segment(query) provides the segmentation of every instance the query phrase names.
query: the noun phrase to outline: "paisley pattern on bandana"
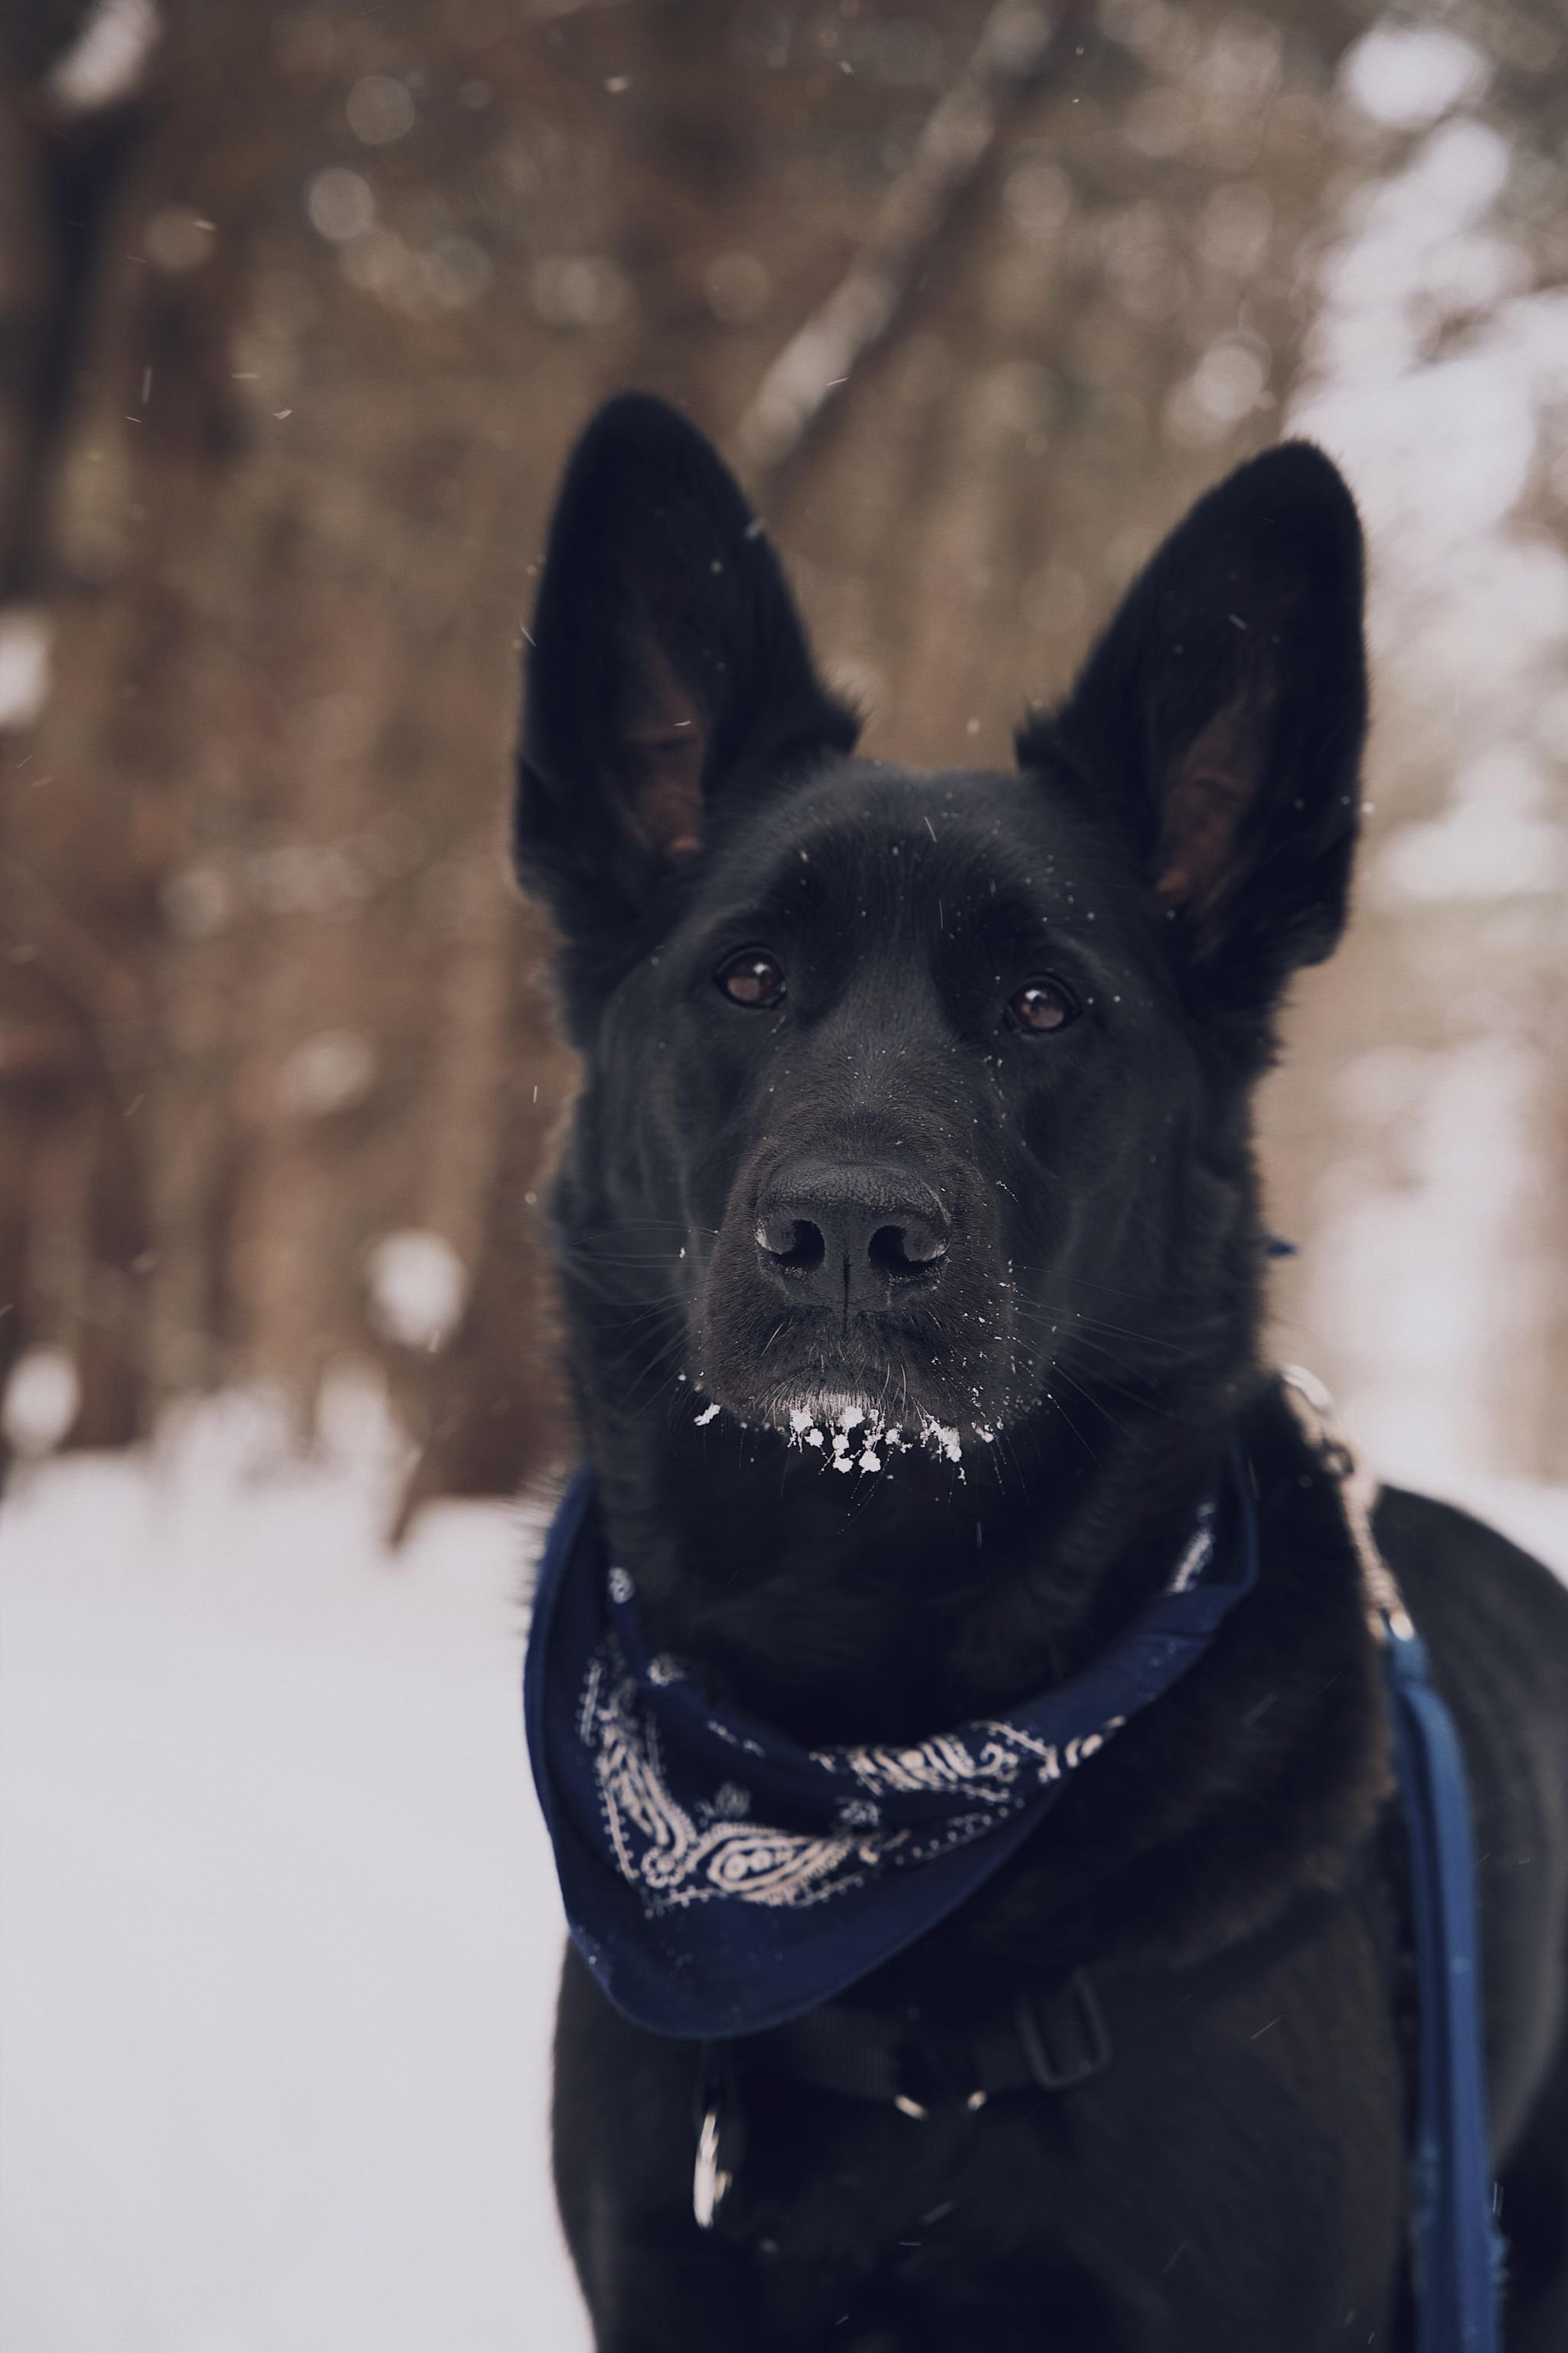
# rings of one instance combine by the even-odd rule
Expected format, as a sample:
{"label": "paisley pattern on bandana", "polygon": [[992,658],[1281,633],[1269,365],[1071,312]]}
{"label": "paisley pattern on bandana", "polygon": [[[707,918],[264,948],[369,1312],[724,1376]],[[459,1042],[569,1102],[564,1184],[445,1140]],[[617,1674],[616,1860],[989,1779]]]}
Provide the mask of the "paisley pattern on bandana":
{"label": "paisley pattern on bandana", "polygon": [[[822,1778],[834,1827],[807,1832],[756,1820],[754,1793],[731,1779],[717,1782],[710,1797],[678,1798],[664,1765],[659,1727],[612,1632],[590,1662],[578,1716],[579,1736],[593,1751],[606,1841],[623,1878],[654,1908],[727,1898],[772,1906],[815,1904],[863,1883],[868,1873],[921,1862],[994,1830],[1001,1817],[1026,1803],[1031,1785],[1054,1783],[1092,1756],[1125,1718],[1058,1746],[1005,1721],[984,1721],[915,1747],[861,1747],[810,1752],[809,1764]],[[961,1796],[969,1810],[952,1813],[930,1829],[881,1829],[884,1799],[917,1795]],[[625,1608],[632,1599],[629,1577],[613,1569],[611,1596]],[[847,1776],[872,1798],[834,1798],[833,1787]],[[656,1657],[647,1678],[656,1686],[670,1681]]]}
{"label": "paisley pattern on bandana", "polygon": [[579,1721],[592,1747],[607,1842],[622,1877],[654,1908],[725,1896],[770,1905],[807,1901],[831,1892],[856,1850],[851,1837],[805,1836],[748,1821],[751,1795],[731,1781],[716,1785],[712,1799],[688,1809],[674,1796],[662,1768],[658,1729],[638,1704],[638,1690],[611,1637],[590,1667]]}
{"label": "paisley pattern on bandana", "polygon": [[805,1749],[747,1712],[704,1692],[696,1671],[646,1641],[633,1574],[605,1558],[585,1478],[563,1504],[542,1571],[526,1668],[530,1747],[574,1939],[601,1987],[632,2020],[660,2032],[701,2036],[753,2031],[826,2000],[919,1936],[1000,1867],[1110,1738],[1194,1661],[1253,1577],[1250,1505],[1234,1475],[1243,1559],[1220,1576],[1215,1508],[1206,1505],[1165,1589],[1119,1639],[1073,1680],[1003,1715],[973,1720],[918,1742]]}

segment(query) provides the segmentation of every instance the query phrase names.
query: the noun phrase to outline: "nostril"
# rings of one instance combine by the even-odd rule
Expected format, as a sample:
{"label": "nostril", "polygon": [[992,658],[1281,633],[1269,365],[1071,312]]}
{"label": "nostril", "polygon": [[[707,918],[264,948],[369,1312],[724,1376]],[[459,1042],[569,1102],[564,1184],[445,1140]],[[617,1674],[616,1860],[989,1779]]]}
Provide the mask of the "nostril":
{"label": "nostril", "polygon": [[819,1228],[810,1220],[797,1220],[795,1225],[793,1248],[780,1255],[780,1263],[810,1271],[822,1264],[826,1253],[825,1239]]}
{"label": "nostril", "polygon": [[868,1247],[869,1260],[880,1271],[890,1275],[915,1276],[945,1254],[948,1246],[945,1237],[933,1226],[921,1221],[905,1226],[885,1226],[873,1232]]}
{"label": "nostril", "polygon": [[826,1243],[820,1229],[809,1220],[775,1217],[758,1222],[755,1238],[761,1250],[781,1267],[808,1272],[822,1265],[826,1253]]}

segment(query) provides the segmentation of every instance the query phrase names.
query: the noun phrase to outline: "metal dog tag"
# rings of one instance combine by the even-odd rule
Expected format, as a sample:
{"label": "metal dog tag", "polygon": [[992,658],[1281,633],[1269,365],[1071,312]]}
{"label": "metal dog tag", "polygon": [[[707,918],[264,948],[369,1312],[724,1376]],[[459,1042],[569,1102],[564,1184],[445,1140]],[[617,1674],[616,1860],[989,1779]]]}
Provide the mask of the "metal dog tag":
{"label": "metal dog tag", "polygon": [[719,2166],[720,2134],[718,2107],[710,2105],[706,2110],[700,2129],[694,2169],[692,2197],[694,2216],[700,2229],[711,2230],[715,2214],[731,2184],[731,2174]]}

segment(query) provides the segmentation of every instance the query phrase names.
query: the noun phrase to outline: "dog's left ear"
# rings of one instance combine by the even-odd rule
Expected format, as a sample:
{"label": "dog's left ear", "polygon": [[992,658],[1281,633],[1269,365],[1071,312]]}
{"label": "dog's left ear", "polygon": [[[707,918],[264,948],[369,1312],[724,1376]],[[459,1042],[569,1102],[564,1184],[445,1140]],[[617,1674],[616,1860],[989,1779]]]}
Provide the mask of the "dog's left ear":
{"label": "dog's left ear", "polygon": [[1311,445],[1291,442],[1245,465],[1196,504],[1135,582],[1055,720],[1031,723],[1017,741],[1023,765],[1059,767],[1061,752],[1095,797],[1110,795],[1188,956],[1255,999],[1269,1000],[1293,967],[1327,956],[1342,929],[1357,826],[1359,765],[1366,723],[1362,536],[1352,498],[1335,467]]}
{"label": "dog's left ear", "polygon": [[528,650],[514,845],[521,879],[549,901],[570,943],[586,945],[626,935],[671,872],[701,847],[716,795],[744,776],[766,776],[829,750],[848,751],[858,731],[855,716],[820,684],[780,565],[740,490],[706,438],[663,401],[631,393],[614,399],[590,422],[571,458],[552,520]]}

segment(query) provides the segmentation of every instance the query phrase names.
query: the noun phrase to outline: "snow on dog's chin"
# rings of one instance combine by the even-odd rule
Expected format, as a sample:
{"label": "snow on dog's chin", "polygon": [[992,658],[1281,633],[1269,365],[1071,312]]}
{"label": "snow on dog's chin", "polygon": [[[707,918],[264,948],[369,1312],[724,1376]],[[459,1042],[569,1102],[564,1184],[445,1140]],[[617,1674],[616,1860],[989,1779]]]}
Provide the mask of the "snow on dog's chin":
{"label": "snow on dog's chin", "polygon": [[[922,1412],[908,1422],[889,1421],[882,1406],[867,1398],[824,1391],[786,1407],[789,1443],[802,1451],[816,1451],[825,1465],[845,1474],[852,1471],[872,1473],[884,1470],[892,1455],[921,1450],[957,1465],[961,1460],[964,1435],[957,1429]],[[977,1423],[968,1435],[985,1444],[994,1442],[995,1431],[988,1426]]]}
{"label": "snow on dog's chin", "polygon": [[[757,1419],[784,1434],[792,1449],[816,1455],[824,1467],[841,1472],[879,1472],[887,1467],[891,1455],[921,1451],[960,1466],[964,1442],[994,1443],[996,1430],[979,1420],[963,1430],[921,1410],[904,1421],[889,1421],[884,1407],[868,1398],[839,1391],[814,1391],[795,1401],[786,1395]],[[696,1392],[693,1425],[704,1430],[720,1419],[721,1406]],[[737,1417],[742,1429],[752,1426],[749,1417]]]}

